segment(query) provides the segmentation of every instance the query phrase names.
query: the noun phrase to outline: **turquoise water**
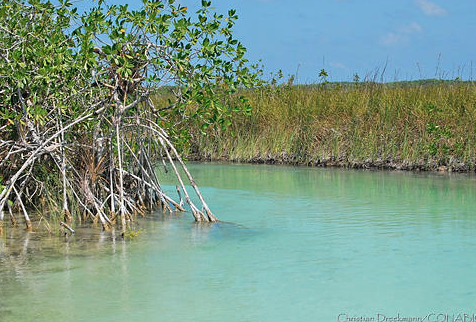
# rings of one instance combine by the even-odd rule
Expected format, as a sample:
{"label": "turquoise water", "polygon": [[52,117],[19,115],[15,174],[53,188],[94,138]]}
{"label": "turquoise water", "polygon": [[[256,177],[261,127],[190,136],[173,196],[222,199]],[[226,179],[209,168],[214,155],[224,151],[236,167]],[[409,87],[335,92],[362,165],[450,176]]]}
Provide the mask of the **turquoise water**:
{"label": "turquoise water", "polygon": [[136,223],[140,235],[133,240],[122,240],[110,232],[103,233],[96,229],[79,228],[75,236],[66,240],[60,237],[40,238],[38,233],[27,234],[18,230],[8,229],[0,240],[0,321],[347,321],[360,317],[383,321],[383,317],[426,317],[426,321],[451,321],[449,315],[476,314],[476,178],[472,176],[375,172],[270,166],[232,165],[195,165],[189,166],[211,207],[223,222],[215,225],[195,224],[190,214],[164,217],[158,214]]}

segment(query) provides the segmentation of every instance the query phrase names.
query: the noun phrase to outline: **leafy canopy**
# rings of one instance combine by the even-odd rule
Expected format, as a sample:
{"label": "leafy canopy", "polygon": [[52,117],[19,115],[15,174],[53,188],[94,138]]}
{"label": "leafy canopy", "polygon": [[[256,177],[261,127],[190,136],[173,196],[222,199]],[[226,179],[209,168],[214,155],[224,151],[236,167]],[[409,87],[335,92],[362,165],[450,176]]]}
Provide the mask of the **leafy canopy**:
{"label": "leafy canopy", "polygon": [[[0,83],[0,128],[20,135],[26,119],[34,120],[36,125],[47,129],[57,120],[54,111],[59,108],[64,117],[73,119],[102,100],[113,102],[118,99],[132,109],[140,108],[141,104],[161,93],[158,89],[168,86],[172,94],[165,106],[156,106],[158,120],[164,128],[173,134],[177,124],[190,121],[203,123],[203,128],[213,125],[225,129],[230,123],[230,115],[235,112],[249,113],[250,108],[245,97],[229,100],[239,88],[256,86],[259,82],[260,72],[256,65],[251,66],[245,57],[246,49],[233,35],[233,27],[238,17],[234,9],[225,14],[213,12],[210,1],[202,0],[200,9],[194,15],[190,15],[187,9],[173,0],[144,0],[141,10],[130,10],[127,6],[109,5],[101,0],[87,13],[80,15],[69,0],[60,0],[58,5],[38,0],[3,0],[0,9]],[[112,115],[117,112],[112,108],[106,112]]]}

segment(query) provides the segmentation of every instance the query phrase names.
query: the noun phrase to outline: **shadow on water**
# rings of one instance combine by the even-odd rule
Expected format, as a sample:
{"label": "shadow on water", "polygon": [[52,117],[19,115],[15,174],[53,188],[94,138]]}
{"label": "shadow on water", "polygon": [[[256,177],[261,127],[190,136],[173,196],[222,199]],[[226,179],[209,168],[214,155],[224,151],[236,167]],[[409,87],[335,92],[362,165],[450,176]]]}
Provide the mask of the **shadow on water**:
{"label": "shadow on water", "polygon": [[231,222],[221,221],[215,223],[194,223],[191,229],[191,237],[195,244],[202,243],[209,240],[214,240],[215,242],[226,241],[231,241],[239,239],[246,239],[260,234],[263,232],[256,229],[252,229],[248,228],[244,225]]}
{"label": "shadow on water", "polygon": [[[0,239],[0,275],[11,268],[18,272],[20,267],[28,267],[29,272],[36,273],[40,272],[47,273],[52,273],[63,270],[58,267],[45,269],[42,265],[36,265],[36,262],[48,260],[52,261],[64,259],[65,256],[78,259],[84,259],[105,256],[118,251],[117,247],[118,243],[134,244],[136,242],[145,242],[150,238],[156,237],[166,230],[182,229],[190,226],[190,239],[197,243],[206,241],[210,239],[224,239],[248,237],[259,232],[254,229],[250,229],[241,224],[223,221],[215,223],[197,223],[188,218],[188,212],[174,215],[164,214],[157,212],[145,218],[139,218],[132,224],[131,229],[139,232],[139,236],[131,240],[126,238],[125,241],[115,230],[109,231],[103,231],[98,227],[80,226],[75,228],[76,234],[64,236],[60,234],[52,235],[44,231],[32,232],[26,232],[20,227],[6,227]],[[73,266],[67,269],[74,269]]]}
{"label": "shadow on water", "polygon": [[[63,312],[60,305],[65,302],[65,306],[71,305],[70,300],[75,297],[74,293],[78,288],[78,279],[88,285],[89,281],[98,279],[94,270],[99,270],[98,274],[103,274],[107,266],[116,267],[107,274],[114,278],[114,285],[119,285],[123,288],[118,293],[124,303],[128,303],[131,286],[131,266],[137,266],[131,258],[140,254],[151,245],[155,248],[156,256],[169,256],[170,252],[180,254],[180,250],[175,250],[176,245],[188,239],[190,246],[199,249],[207,249],[213,245],[219,245],[223,242],[235,243],[241,239],[248,238],[258,232],[242,225],[230,222],[206,223],[195,223],[185,214],[172,216],[156,213],[146,218],[138,218],[133,227],[140,232],[138,237],[131,240],[122,238],[115,230],[104,232],[97,228],[83,226],[75,227],[76,234],[71,236],[51,235],[41,231],[28,233],[19,227],[9,227],[5,229],[0,239],[0,321],[11,321],[24,320],[31,317],[21,310],[21,299],[30,299],[32,307],[41,308],[40,299],[31,300],[31,295],[41,293],[50,294],[54,291],[56,298],[52,297],[49,301],[58,301],[58,311]],[[54,312],[59,315],[53,320],[60,320],[63,313]],[[65,319],[71,318],[65,315]]]}

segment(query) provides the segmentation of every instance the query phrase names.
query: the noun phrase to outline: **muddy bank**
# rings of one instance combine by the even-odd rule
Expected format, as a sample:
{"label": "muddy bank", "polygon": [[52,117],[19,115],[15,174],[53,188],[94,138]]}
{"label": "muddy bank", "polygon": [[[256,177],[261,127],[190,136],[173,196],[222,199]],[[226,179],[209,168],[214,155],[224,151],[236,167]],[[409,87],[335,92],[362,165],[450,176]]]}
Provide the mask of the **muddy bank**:
{"label": "muddy bank", "polygon": [[194,153],[186,156],[188,160],[202,162],[220,161],[242,163],[265,164],[291,165],[302,166],[325,167],[335,167],[353,169],[386,170],[419,171],[446,172],[469,173],[475,173],[476,167],[474,163],[466,163],[453,158],[446,160],[426,160],[416,161],[385,159],[379,159],[353,160],[348,157],[344,156],[324,158],[318,158],[307,156],[302,156],[283,153],[276,155],[270,153],[264,156],[258,156],[251,158],[245,158],[226,156],[214,156],[207,154]]}

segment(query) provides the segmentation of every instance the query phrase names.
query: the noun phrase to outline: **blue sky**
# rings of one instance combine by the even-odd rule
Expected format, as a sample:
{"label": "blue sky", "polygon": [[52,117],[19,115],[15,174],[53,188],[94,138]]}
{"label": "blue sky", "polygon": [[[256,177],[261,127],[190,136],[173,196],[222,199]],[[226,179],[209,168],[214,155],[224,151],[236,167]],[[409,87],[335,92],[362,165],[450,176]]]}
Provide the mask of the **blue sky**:
{"label": "blue sky", "polygon": [[[261,59],[266,69],[266,75],[281,69],[287,75],[298,73],[297,78],[300,83],[312,83],[318,80],[317,74],[321,68],[327,69],[332,81],[351,81],[355,72],[362,78],[371,77],[378,71],[378,81],[384,66],[386,70],[383,80],[387,81],[400,80],[412,80],[422,78],[476,78],[476,0],[443,1],[439,0],[254,0],[212,0],[212,4],[218,12],[226,13],[229,8],[236,9],[239,17],[235,30],[236,37],[248,48],[248,57],[252,62]],[[179,0],[193,12],[197,7],[201,0]],[[121,0],[113,3],[129,3],[132,7],[136,7],[141,3]]]}

